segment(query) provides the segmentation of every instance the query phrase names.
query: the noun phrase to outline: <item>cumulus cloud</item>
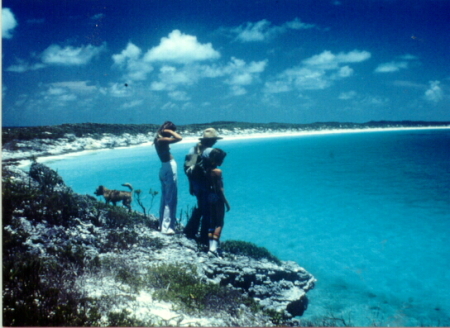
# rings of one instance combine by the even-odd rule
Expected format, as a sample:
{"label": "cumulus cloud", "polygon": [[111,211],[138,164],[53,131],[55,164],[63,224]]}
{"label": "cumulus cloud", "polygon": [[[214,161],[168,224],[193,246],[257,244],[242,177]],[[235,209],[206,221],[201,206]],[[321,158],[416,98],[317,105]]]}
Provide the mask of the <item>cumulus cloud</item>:
{"label": "cumulus cloud", "polygon": [[9,8],[3,8],[2,11],[2,38],[11,39],[12,37],[12,33],[14,29],[18,24],[13,13],[12,12]]}
{"label": "cumulus cloud", "polygon": [[399,62],[392,61],[392,62],[383,63],[378,66],[375,70],[375,73],[387,73],[396,72],[400,70],[401,69],[407,69],[408,67],[408,62],[403,61]]}
{"label": "cumulus cloud", "polygon": [[[165,65],[160,68],[158,76],[159,80],[152,82],[150,89],[153,91],[173,91],[182,86],[185,87],[190,86],[205,78],[223,78],[224,83],[230,85],[230,90],[233,95],[240,95],[246,93],[245,87],[253,84],[259,81],[259,76],[265,69],[267,65],[267,60],[247,63],[243,60],[233,57],[226,65],[203,65],[197,64],[187,65],[180,67]],[[179,96],[177,99],[181,99]]]}
{"label": "cumulus cloud", "polygon": [[430,81],[429,83],[429,87],[426,91],[424,96],[426,100],[430,101],[431,102],[436,103],[440,101],[444,98],[444,94],[442,89],[440,85],[440,81]]}
{"label": "cumulus cloud", "polygon": [[134,43],[129,42],[127,46],[120,54],[116,54],[112,56],[114,62],[113,66],[117,67],[122,70],[126,71],[125,75],[125,79],[128,80],[138,81],[139,80],[146,80],[147,74],[154,70],[150,63],[144,61],[142,57],[142,52],[140,48],[133,44]]}
{"label": "cumulus cloud", "polygon": [[357,63],[362,62],[368,60],[371,56],[370,52],[365,51],[360,51],[356,50],[346,53],[342,52],[336,55],[329,51],[325,51],[320,54],[311,57],[301,62],[306,66],[318,68],[325,70],[331,70],[339,68],[339,64],[352,63]]}
{"label": "cumulus cloud", "polygon": [[284,33],[288,30],[291,29],[295,30],[308,29],[315,27],[315,25],[303,23],[297,17],[292,21],[287,22],[280,26],[274,26],[269,20],[264,19],[255,23],[249,22],[245,24],[231,30],[232,33],[237,35],[236,40],[243,42],[257,42],[266,41],[280,34]]}
{"label": "cumulus cloud", "polygon": [[90,62],[93,58],[97,57],[100,53],[106,49],[106,45],[104,44],[98,47],[92,45],[82,46],[77,48],[71,46],[67,46],[63,48],[58,45],[51,45],[42,53],[41,57],[44,64],[50,64],[70,66],[77,66],[84,65]]}
{"label": "cumulus cloud", "polygon": [[252,62],[248,64],[243,60],[233,57],[232,57],[231,61],[223,70],[224,74],[229,75],[227,82],[232,85],[240,85],[240,86],[252,84],[259,74],[264,71],[267,64],[267,61]]}
{"label": "cumulus cloud", "polygon": [[150,62],[160,61],[165,62],[171,62],[185,64],[200,61],[219,59],[220,55],[218,51],[214,50],[211,43],[202,44],[198,42],[197,37],[181,33],[179,30],[174,30],[166,37],[161,38],[161,41],[159,45],[149,50],[144,56],[144,60]]}
{"label": "cumulus cloud", "polygon": [[327,88],[331,86],[335,80],[347,78],[353,75],[354,71],[348,64],[359,63],[367,60],[372,56],[369,52],[356,50],[346,53],[333,54],[331,51],[325,51],[319,54],[303,60],[299,66],[287,69],[278,75],[274,80],[266,82],[265,87],[265,91],[269,93],[274,93],[287,92],[293,89],[304,90],[318,90]]}
{"label": "cumulus cloud", "polygon": [[50,85],[48,89],[41,94],[42,96],[42,100],[52,105],[52,107],[63,107],[77,100],[77,95],[76,95],[66,88],[62,87],[58,87],[51,85]]}
{"label": "cumulus cloud", "polygon": [[31,64],[22,60],[18,59],[17,62],[17,64],[7,67],[6,70],[7,71],[18,73],[22,73],[27,71],[36,70],[40,69],[45,67],[45,65],[41,63],[39,63]]}

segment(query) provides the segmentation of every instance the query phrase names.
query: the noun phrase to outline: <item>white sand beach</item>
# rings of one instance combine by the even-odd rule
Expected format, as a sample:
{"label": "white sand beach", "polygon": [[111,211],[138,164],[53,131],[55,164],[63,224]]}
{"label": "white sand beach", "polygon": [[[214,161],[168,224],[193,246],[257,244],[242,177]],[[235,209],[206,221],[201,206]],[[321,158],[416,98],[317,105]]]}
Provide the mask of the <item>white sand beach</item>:
{"label": "white sand beach", "polygon": [[[57,160],[68,157],[74,157],[96,152],[114,149],[121,149],[135,147],[147,147],[153,144],[152,137],[148,136],[143,138],[141,136],[140,141],[135,141],[129,145],[122,145],[115,147],[111,147],[111,135],[104,140],[95,140],[91,138],[80,138],[71,144],[83,142],[83,147],[72,146],[66,148],[67,144],[56,143],[44,154],[37,152],[29,151],[22,154],[21,158],[18,159],[18,166],[22,167],[30,165],[30,160],[22,157],[30,157],[34,155],[39,158],[39,162],[45,163],[45,162]],[[225,130],[219,130],[219,134],[224,140],[231,141],[235,141],[253,139],[292,137],[322,135],[356,133],[367,133],[396,131],[433,130],[450,129],[450,126],[442,126],[438,127],[401,127],[352,129],[332,129],[310,130],[299,131],[293,130],[288,130],[280,131],[272,130],[261,132],[257,130],[239,130],[235,131]],[[184,137],[180,144],[193,144],[197,143],[200,136],[189,135]],[[3,158],[9,159],[16,157],[10,151],[3,151]],[[123,144],[124,140],[114,140],[119,144]],[[124,136],[117,136],[117,139],[122,138]]]}

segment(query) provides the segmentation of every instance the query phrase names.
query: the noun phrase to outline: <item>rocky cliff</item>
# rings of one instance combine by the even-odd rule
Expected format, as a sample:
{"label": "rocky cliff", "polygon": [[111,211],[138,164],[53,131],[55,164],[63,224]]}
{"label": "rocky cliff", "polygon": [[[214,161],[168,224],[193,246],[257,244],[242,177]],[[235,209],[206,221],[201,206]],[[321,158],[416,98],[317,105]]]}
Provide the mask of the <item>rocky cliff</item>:
{"label": "rocky cliff", "polygon": [[3,325],[20,326],[32,325],[101,326],[254,326],[297,325],[308,304],[306,292],[314,287],[315,278],[296,263],[280,261],[258,246],[240,241],[227,248],[232,242],[223,242],[223,258],[208,257],[203,247],[179,232],[171,237],[157,231],[157,221],[155,217],[107,205],[88,195],[78,195],[66,186],[58,174],[42,164],[34,163],[28,174],[14,166],[3,166],[3,308]]}

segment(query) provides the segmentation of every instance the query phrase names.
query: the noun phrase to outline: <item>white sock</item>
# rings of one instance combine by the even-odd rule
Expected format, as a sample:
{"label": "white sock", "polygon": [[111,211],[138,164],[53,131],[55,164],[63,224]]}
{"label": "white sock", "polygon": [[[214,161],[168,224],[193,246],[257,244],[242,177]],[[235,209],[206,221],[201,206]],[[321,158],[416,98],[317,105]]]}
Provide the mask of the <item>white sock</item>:
{"label": "white sock", "polygon": [[218,241],[213,239],[214,240],[210,240],[210,251],[217,251],[218,243]]}

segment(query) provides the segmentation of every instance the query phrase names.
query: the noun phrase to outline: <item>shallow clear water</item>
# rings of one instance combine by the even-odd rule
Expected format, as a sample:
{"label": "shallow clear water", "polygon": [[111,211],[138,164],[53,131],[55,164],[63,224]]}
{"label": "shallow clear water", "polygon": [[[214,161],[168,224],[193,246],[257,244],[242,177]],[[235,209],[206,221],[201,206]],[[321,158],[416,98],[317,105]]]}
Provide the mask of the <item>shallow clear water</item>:
{"label": "shallow clear water", "polygon": [[[267,248],[282,260],[294,260],[315,275],[318,280],[315,290],[309,292],[310,306],[303,318],[312,319],[317,315],[340,316],[355,325],[392,325],[396,326],[419,325],[450,325],[450,262],[448,236],[450,229],[450,130],[423,130],[417,131],[374,132],[242,140],[222,140],[216,145],[228,152],[223,168],[226,193],[232,209],[226,216],[222,240],[233,239],[250,241]],[[134,148],[98,151],[47,162],[50,167],[55,168],[74,191],[93,195],[95,188],[101,184],[113,189],[122,189],[121,184],[127,182],[147,195],[146,204],[150,204],[149,189],[159,190],[158,172],[160,164],[152,147],[143,146]],[[181,169],[185,154],[192,144],[174,144],[172,150],[179,167],[179,211],[183,211],[195,204],[195,199],[188,194],[187,181]],[[157,213],[159,195],[151,211]],[[134,209],[140,210],[138,204],[133,204]]]}

